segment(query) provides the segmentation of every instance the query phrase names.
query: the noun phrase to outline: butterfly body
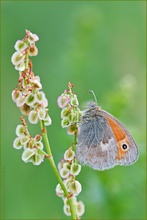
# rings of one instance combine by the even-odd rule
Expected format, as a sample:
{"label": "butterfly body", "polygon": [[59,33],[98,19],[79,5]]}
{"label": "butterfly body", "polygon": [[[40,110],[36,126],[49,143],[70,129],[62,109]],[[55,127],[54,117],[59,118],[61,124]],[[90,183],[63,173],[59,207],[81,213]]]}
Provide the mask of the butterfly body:
{"label": "butterfly body", "polygon": [[97,170],[103,170],[112,168],[117,165],[122,165],[124,166],[133,164],[138,158],[138,149],[136,144],[133,138],[129,132],[121,122],[113,116],[107,112],[103,110],[101,110],[99,106],[94,102],[90,102],[88,109],[84,111],[79,124],[78,129],[78,135],[77,139],[78,139],[76,152],[76,156],[79,162],[84,165],[87,165]]}

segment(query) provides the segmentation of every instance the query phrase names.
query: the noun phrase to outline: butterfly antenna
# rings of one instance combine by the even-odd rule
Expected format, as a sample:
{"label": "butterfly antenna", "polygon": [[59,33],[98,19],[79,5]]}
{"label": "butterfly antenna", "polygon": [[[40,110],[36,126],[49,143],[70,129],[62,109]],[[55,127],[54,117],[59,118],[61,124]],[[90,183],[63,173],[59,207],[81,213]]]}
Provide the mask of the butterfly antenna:
{"label": "butterfly antenna", "polygon": [[97,99],[95,93],[94,94],[93,90],[89,90],[88,93],[91,93],[93,96],[96,103],[97,103]]}

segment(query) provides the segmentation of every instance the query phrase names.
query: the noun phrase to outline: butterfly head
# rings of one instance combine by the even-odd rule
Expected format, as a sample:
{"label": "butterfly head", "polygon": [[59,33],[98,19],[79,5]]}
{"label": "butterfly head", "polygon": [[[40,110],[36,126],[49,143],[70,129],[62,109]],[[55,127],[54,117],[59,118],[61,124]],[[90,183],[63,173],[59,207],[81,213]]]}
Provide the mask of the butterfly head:
{"label": "butterfly head", "polygon": [[91,101],[90,100],[87,104],[88,109],[92,109],[90,110],[95,109],[98,107],[98,106],[96,102]]}
{"label": "butterfly head", "polygon": [[98,109],[99,111],[100,107],[99,105],[98,107],[97,100],[95,93],[91,90],[87,91],[92,94],[94,98],[94,101],[89,101],[87,105],[89,111],[90,110],[94,110]]}

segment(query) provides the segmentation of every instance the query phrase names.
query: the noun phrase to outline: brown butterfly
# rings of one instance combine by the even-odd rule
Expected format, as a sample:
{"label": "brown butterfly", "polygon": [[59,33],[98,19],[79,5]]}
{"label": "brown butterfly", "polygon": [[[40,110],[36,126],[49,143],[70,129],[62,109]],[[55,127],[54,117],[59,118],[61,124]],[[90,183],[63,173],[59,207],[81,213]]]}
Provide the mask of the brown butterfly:
{"label": "brown butterfly", "polygon": [[107,112],[103,110],[94,102],[90,102],[88,109],[84,111],[81,117],[81,121],[78,127],[78,138],[76,153],[76,157],[79,162],[84,165],[87,165],[91,167],[96,170],[104,170],[112,168],[117,165],[125,166],[133,164],[138,158],[138,149],[136,144],[133,138],[130,133],[122,123],[117,119],[113,116]]}

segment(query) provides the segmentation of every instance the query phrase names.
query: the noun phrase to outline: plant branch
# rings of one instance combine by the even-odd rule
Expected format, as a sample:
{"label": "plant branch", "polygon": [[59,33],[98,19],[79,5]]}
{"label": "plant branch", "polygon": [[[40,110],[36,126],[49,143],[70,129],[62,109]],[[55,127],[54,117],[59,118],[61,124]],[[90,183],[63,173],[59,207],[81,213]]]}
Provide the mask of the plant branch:
{"label": "plant branch", "polygon": [[56,166],[52,155],[50,146],[47,134],[46,128],[43,121],[41,121],[41,128],[43,132],[42,134],[44,139],[45,146],[48,154],[48,158],[47,158],[50,163],[50,164],[53,169],[55,175],[61,187],[64,192],[65,196],[69,199],[70,206],[72,217],[72,219],[75,219],[73,220],[77,219],[76,211],[75,209],[75,205],[74,205],[72,197],[70,199],[69,197],[70,195],[66,189],[66,188],[61,178],[57,168]]}

